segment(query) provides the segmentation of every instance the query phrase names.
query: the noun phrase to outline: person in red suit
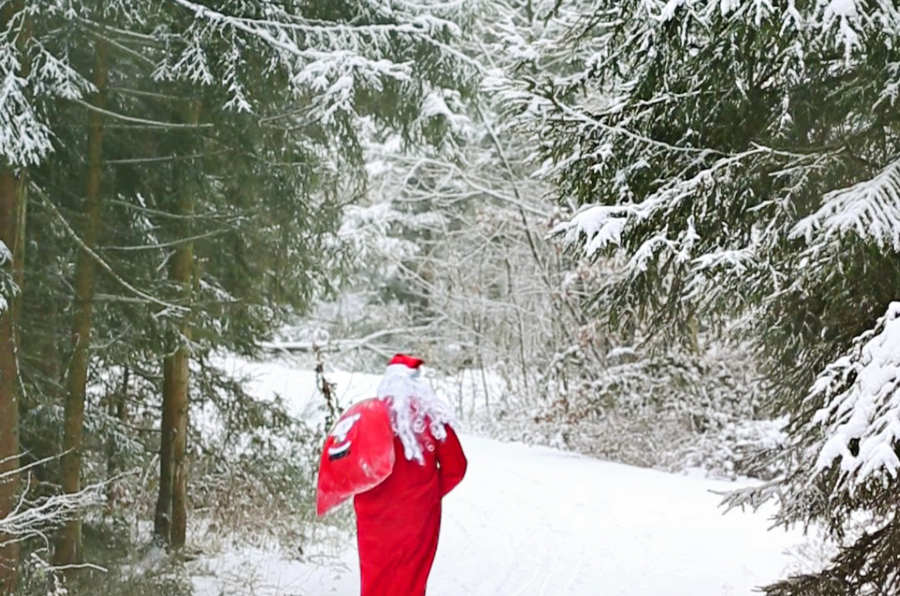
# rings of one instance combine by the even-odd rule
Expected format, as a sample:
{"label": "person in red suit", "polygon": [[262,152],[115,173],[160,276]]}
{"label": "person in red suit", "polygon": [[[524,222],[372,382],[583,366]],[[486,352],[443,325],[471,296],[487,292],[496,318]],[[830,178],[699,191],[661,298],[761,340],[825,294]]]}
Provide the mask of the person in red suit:
{"label": "person in red suit", "polygon": [[376,394],[388,405],[394,437],[395,463],[389,476],[375,487],[354,497],[361,578],[361,596],[424,596],[428,577],[436,554],[441,520],[441,499],[461,482],[465,474],[467,461],[453,427],[453,416],[449,407],[433,393],[428,385],[419,378],[419,368],[423,360],[398,353],[390,362]]}

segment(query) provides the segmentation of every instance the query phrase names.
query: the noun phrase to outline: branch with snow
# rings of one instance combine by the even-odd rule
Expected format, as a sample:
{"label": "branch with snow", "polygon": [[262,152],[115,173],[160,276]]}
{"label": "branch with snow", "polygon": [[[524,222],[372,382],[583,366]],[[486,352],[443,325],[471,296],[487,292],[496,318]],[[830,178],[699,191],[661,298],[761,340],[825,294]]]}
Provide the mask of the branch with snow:
{"label": "branch with snow", "polygon": [[837,238],[852,234],[865,242],[874,242],[880,249],[900,252],[900,159],[891,163],[872,178],[845,188],[834,190],[824,196],[821,209],[802,219],[795,225],[790,234],[791,239],[804,238],[812,249],[820,248]]}
{"label": "branch with snow", "polygon": [[[87,487],[77,493],[63,493],[40,498],[34,500],[28,499],[29,485],[26,485],[13,510],[0,520],[0,548],[11,543],[20,542],[34,538],[40,538],[45,544],[49,544],[50,540],[47,533],[78,513],[102,503],[104,499],[103,490],[105,483],[98,483]],[[23,474],[29,467],[22,467],[3,475]],[[0,476],[0,482],[5,481]],[[32,476],[26,475],[29,480]]]}
{"label": "branch with snow", "polygon": [[900,302],[893,302],[874,327],[857,337],[849,351],[826,367],[812,387],[806,399],[808,403],[824,403],[812,419],[812,425],[823,427],[826,438],[819,452],[815,470],[819,474],[828,469],[838,460],[841,472],[840,488],[851,492],[858,486],[873,478],[897,478],[900,462],[897,451],[900,446]]}
{"label": "branch with snow", "polygon": [[562,235],[565,245],[575,245],[584,237],[584,252],[586,257],[591,258],[599,251],[611,245],[620,245],[622,231],[628,220],[627,215],[628,207],[599,205],[592,205],[580,211],[569,220],[555,226],[550,235]]}
{"label": "branch with snow", "polygon": [[[357,22],[353,19],[332,21],[306,18],[274,3],[264,2],[260,11],[263,16],[241,14],[225,8],[214,8],[189,0],[169,0],[193,15],[194,21],[184,34],[185,46],[173,63],[161,62],[153,76],[158,80],[185,79],[197,84],[212,85],[217,79],[217,69],[221,70],[224,82],[231,96],[224,107],[238,111],[251,111],[254,107],[250,92],[254,83],[240,79],[247,55],[266,53],[268,75],[277,71],[287,73],[291,94],[312,101],[311,111],[317,113],[317,120],[332,123],[337,113],[354,114],[355,94],[360,87],[380,92],[388,80],[406,84],[415,79],[416,63],[406,59],[397,59],[397,42],[431,45],[442,57],[472,67],[478,65],[440,38],[446,36],[457,38],[463,33],[458,24],[439,15],[449,9],[439,4],[394,4],[389,11],[376,4],[364,4],[364,9],[377,15],[382,22]],[[210,44],[222,36],[231,49],[222,56],[217,58]],[[451,8],[450,12],[464,12],[459,8]]]}
{"label": "branch with snow", "polygon": [[50,3],[26,3],[21,10],[7,9],[10,13],[0,27],[0,114],[0,158],[13,166],[36,165],[53,150],[53,134],[48,124],[46,109],[57,98],[77,100],[93,90],[93,86],[70,65],[67,57],[61,57],[48,50],[41,40],[32,36],[29,22],[43,18],[59,9]]}

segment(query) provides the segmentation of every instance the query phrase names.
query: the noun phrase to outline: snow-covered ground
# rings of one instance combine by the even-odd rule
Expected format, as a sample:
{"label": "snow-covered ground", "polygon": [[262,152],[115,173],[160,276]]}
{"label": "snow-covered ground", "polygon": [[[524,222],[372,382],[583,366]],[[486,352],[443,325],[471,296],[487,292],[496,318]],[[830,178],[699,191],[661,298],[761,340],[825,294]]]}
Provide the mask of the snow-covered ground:
{"label": "snow-covered ground", "polygon": [[[445,500],[443,530],[429,585],[429,595],[514,596],[566,595],[716,596],[752,594],[755,587],[780,577],[793,561],[784,551],[802,540],[798,534],[769,529],[766,514],[734,511],[724,515],[718,507],[720,497],[712,492],[729,489],[731,484],[631,467],[550,449],[463,435],[462,439],[470,464],[466,480]],[[353,595],[359,588],[354,535],[350,535],[336,552],[321,556],[309,555],[293,560],[280,553],[251,549],[227,551],[200,561],[204,573],[193,578],[197,595],[250,594],[277,596]],[[294,378],[261,380],[258,387],[285,386],[300,394],[302,373],[268,367],[264,373]],[[354,375],[345,379],[364,396],[378,377]]]}

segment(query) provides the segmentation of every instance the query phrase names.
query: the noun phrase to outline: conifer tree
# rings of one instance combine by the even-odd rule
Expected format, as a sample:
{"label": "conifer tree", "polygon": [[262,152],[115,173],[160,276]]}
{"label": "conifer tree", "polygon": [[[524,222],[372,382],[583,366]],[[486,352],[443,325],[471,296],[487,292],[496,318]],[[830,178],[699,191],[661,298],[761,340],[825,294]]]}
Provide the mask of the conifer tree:
{"label": "conifer tree", "polygon": [[[10,515],[18,505],[20,485],[18,472],[20,451],[19,430],[20,389],[21,297],[25,279],[25,258],[28,187],[28,167],[36,164],[52,150],[50,130],[45,119],[48,103],[59,97],[77,97],[87,86],[43,46],[33,31],[34,23],[44,8],[18,1],[7,0],[0,3],[0,66],[2,64],[4,96],[0,106],[0,240],[3,255],[0,276],[0,296],[3,308],[0,312],[0,518]],[[0,535],[0,591],[12,591],[17,582],[19,536]]]}
{"label": "conifer tree", "polygon": [[560,18],[570,19],[567,39],[576,68],[568,76],[522,78],[520,86],[510,91],[540,134],[542,155],[548,159],[561,202],[573,211],[557,231],[592,256],[620,254],[622,268],[597,285],[594,300],[614,330],[649,323],[660,337],[688,338],[694,320],[705,329],[752,342],[769,382],[770,414],[788,416],[792,448],[777,455],[784,475],[770,486],[734,497],[733,503],[781,495],[779,522],[821,523],[836,537],[843,536],[851,516],[868,515],[874,531],[850,542],[824,570],[766,587],[768,594],[880,594],[897,592],[897,473],[900,468],[894,359],[883,349],[891,343],[900,270],[897,266],[900,190],[897,162],[900,157],[896,97],[900,14],[891,2],[820,2],[780,5],[764,2],[560,2]]}

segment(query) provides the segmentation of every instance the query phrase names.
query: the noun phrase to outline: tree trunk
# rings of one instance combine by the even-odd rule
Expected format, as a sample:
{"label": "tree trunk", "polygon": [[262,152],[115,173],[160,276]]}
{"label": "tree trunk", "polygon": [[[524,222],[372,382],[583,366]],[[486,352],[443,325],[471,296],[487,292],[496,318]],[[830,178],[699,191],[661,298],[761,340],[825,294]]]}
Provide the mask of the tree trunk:
{"label": "tree trunk", "polygon": [[[186,540],[187,478],[187,467],[186,450],[188,415],[189,347],[183,343],[177,349],[172,362],[172,382],[170,386],[174,392],[171,400],[173,411],[173,481],[171,544],[173,548],[179,549],[184,546]],[[183,342],[190,341],[190,326],[186,323],[182,329]],[[192,254],[187,257],[192,262]]]}
{"label": "tree trunk", "polygon": [[[159,496],[156,509],[155,530],[158,537],[175,549],[183,548],[186,539],[187,499],[187,459],[186,455],[189,397],[190,342],[193,337],[189,311],[178,325],[176,342],[164,363],[163,406],[161,427],[160,474]],[[189,308],[191,300],[194,268],[194,249],[192,241],[179,244],[171,262],[170,279],[179,286],[182,304]],[[188,183],[190,163],[182,169],[177,162],[174,168],[174,186],[179,192],[177,214],[181,216],[180,237],[186,238],[191,236],[190,217],[194,211],[194,185]],[[195,101],[190,107],[187,122],[196,125],[199,121],[200,104]]]}
{"label": "tree trunk", "polygon": [[160,471],[158,497],[155,511],[154,524],[154,533],[164,544],[169,544],[171,540],[172,512],[174,441],[174,435],[172,399],[173,392],[172,387],[174,355],[165,357],[163,364],[163,398],[161,418],[160,449]]}
{"label": "tree trunk", "polygon": [[[3,275],[10,274],[5,285],[11,291],[10,281],[18,292],[3,291],[1,295],[6,302],[0,306],[0,475],[10,474],[0,478],[0,520],[10,514],[16,506],[20,485],[20,477],[16,471],[19,467],[19,415],[18,326],[21,307],[21,292],[24,282],[25,219],[27,200],[26,171],[18,173],[7,167],[0,167],[0,240],[10,252],[6,256],[9,261],[2,263]],[[0,532],[0,594],[13,593],[17,587],[19,559],[19,546],[12,536]],[[0,22],[5,26],[23,7],[23,2],[12,2],[3,7]],[[19,35],[19,50],[29,36],[29,25],[26,21]],[[27,60],[22,59],[22,74],[27,74],[29,67]]]}
{"label": "tree trunk", "polygon": [[[62,466],[62,486],[65,493],[71,494],[81,491],[81,471],[84,410],[89,359],[90,338],[92,329],[92,304],[94,296],[95,264],[88,252],[82,249],[78,253],[74,283],[75,293],[73,328],[74,349],[67,375],[67,395],[65,404]],[[102,150],[104,126],[102,114],[92,110],[89,114],[88,149],[88,168],[81,237],[87,247],[94,249],[97,244],[101,215]],[[81,519],[76,515],[65,524],[60,533],[54,560],[57,565],[73,565],[81,562]],[[107,45],[99,36],[95,42],[95,63],[93,82],[98,90],[91,103],[100,108],[105,107],[105,91],[107,80]]]}
{"label": "tree trunk", "polygon": [[[189,346],[192,331],[187,316],[179,326],[179,337],[173,353],[164,359],[163,405],[161,426],[160,481],[155,520],[155,534],[176,549],[184,546],[186,535],[186,483],[187,479],[186,440],[188,418]],[[190,295],[193,264],[193,247],[190,242],[179,246],[173,259],[171,278],[181,285],[186,298]]]}
{"label": "tree trunk", "polygon": [[[120,449],[117,438],[117,429],[112,429],[109,434],[107,441],[107,484],[106,488],[107,500],[106,507],[108,512],[114,512],[120,495],[120,483],[115,479],[121,467],[118,460],[120,456]],[[114,420],[120,424],[125,422],[127,417],[126,400],[130,377],[130,369],[126,367],[123,372],[123,377],[120,389],[108,396],[107,413],[111,422]]]}
{"label": "tree trunk", "polygon": [[[24,269],[22,265],[24,244],[19,238],[25,234],[23,217],[26,199],[24,173],[19,176],[9,169],[3,169],[0,173],[0,239],[10,251],[11,261],[4,262],[2,275],[11,275],[6,282],[13,281],[18,287],[19,293],[14,296],[7,292],[3,292],[4,304],[0,313],[0,475],[14,471],[19,467],[19,407],[17,345],[17,320]],[[13,593],[16,587],[19,555],[18,544],[12,541],[12,537],[0,532],[0,594]],[[5,517],[15,508],[20,487],[19,475],[15,473],[0,479],[0,519]]]}

